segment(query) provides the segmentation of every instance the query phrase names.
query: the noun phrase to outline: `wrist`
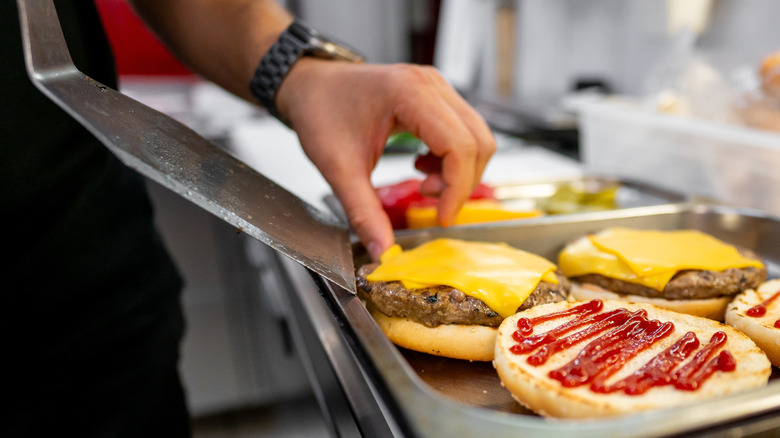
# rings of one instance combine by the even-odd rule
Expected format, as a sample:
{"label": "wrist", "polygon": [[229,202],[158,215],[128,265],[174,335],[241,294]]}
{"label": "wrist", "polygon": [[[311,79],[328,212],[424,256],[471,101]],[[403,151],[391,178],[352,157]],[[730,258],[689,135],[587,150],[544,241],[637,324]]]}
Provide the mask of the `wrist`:
{"label": "wrist", "polygon": [[[308,69],[305,65],[317,65],[307,61],[312,61],[311,57],[329,60],[337,60],[355,62],[361,62],[363,58],[347,46],[339,44],[322,36],[302,23],[295,21],[282,32],[278,39],[264,55],[256,69],[250,84],[250,90],[260,103],[264,107],[273,115],[285,123],[290,124],[278,107],[278,93],[294,69],[299,74]],[[304,67],[294,68],[299,64],[304,64]],[[304,58],[308,58],[306,62],[301,62]]]}
{"label": "wrist", "polygon": [[280,119],[286,123],[290,124],[294,117],[295,108],[306,105],[307,99],[313,98],[315,93],[319,91],[321,87],[309,87],[309,85],[314,83],[323,84],[327,81],[325,77],[333,67],[338,67],[337,63],[325,60],[314,58],[306,57],[300,59],[288,72],[287,76],[281,84],[276,95],[275,104]]}

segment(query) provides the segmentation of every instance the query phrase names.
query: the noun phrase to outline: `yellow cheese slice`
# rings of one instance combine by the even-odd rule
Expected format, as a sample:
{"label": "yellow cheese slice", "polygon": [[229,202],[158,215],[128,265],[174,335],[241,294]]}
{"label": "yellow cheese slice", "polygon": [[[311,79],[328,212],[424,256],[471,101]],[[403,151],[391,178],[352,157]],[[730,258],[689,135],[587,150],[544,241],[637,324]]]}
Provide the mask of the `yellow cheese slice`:
{"label": "yellow cheese slice", "polygon": [[575,277],[588,274],[600,274],[612,278],[634,283],[638,283],[657,290],[662,290],[676,272],[668,272],[652,276],[639,277],[621,260],[614,254],[601,251],[595,247],[590,239],[585,237],[569,245],[559,254],[558,266],[566,277]]}
{"label": "yellow cheese slice", "polygon": [[[541,210],[534,209],[526,210],[516,210],[506,207],[497,201],[489,200],[470,200],[465,203],[453,221],[453,225],[459,225],[528,218],[541,216],[543,214]],[[437,211],[435,206],[410,206],[406,212],[407,227],[412,229],[438,226],[437,215]]]}
{"label": "yellow cheese slice", "polygon": [[481,300],[503,317],[512,316],[541,281],[557,284],[556,265],[541,257],[512,247],[503,243],[472,242],[453,239],[436,239],[404,252],[397,244],[382,254],[380,267],[366,277],[370,281],[401,281],[406,288],[413,289],[442,285],[459,289],[467,295]]}
{"label": "yellow cheese slice", "polygon": [[681,270],[705,270],[722,271],[730,268],[763,267],[762,261],[742,256],[735,247],[697,230],[677,230],[673,231],[639,230],[623,228],[610,228],[580,240],[564,249],[559,256],[558,264],[564,274],[571,277],[588,274],[599,274],[618,279],[643,285],[661,291],[676,273]]}

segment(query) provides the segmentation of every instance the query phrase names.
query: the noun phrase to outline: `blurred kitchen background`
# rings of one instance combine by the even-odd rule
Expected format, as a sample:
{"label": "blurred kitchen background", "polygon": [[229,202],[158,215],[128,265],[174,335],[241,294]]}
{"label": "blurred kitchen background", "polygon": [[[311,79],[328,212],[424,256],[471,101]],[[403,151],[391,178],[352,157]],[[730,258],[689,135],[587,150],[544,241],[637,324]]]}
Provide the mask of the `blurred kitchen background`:
{"label": "blurred kitchen background", "polygon": [[[763,94],[759,68],[764,57],[780,49],[780,1],[768,0],[291,0],[283,3],[308,24],[327,35],[350,44],[376,63],[414,62],[434,65],[481,113],[495,131],[500,149],[485,175],[487,182],[518,181],[592,173],[634,178],[680,192],[780,212],[775,186],[779,167],[780,125],[771,98]],[[162,188],[150,183],[160,226],[186,280],[184,298],[188,329],[183,349],[182,372],[199,436],[326,436],[330,430],[328,414],[321,414],[317,403],[326,389],[310,383],[313,365],[290,318],[290,305],[284,294],[287,286],[274,252]],[[121,91],[182,121],[315,206],[329,212],[323,200],[328,187],[298,149],[296,135],[255,106],[239,100],[195,76],[177,62],[145,30],[122,0],[97,0],[116,53]],[[377,184],[391,183],[414,175],[410,156],[394,153],[375,176]]]}

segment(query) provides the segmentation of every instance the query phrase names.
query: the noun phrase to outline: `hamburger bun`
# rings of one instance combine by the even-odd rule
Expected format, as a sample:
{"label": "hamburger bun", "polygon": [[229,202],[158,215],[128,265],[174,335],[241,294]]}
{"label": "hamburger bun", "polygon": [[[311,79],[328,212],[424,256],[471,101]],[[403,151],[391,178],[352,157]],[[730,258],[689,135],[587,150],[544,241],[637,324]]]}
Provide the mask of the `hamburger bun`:
{"label": "hamburger bun", "polygon": [[719,321],[723,321],[727,306],[731,301],[731,297],[719,297],[700,299],[692,299],[676,300],[663,298],[649,297],[645,297],[637,295],[619,294],[590,283],[580,284],[572,281],[570,299],[577,301],[588,301],[593,299],[610,300],[651,304],[661,308],[678,312],[711,319]]}
{"label": "hamburger bun", "polygon": [[[690,331],[696,335],[701,345],[670,372],[683,368],[707,344],[716,332],[724,332],[727,337],[724,345],[714,355],[722,354],[723,349],[729,351],[736,362],[733,371],[716,371],[695,390],[676,389],[675,385],[653,386],[638,395],[629,395],[621,390],[610,392],[595,392],[590,387],[591,381],[579,386],[566,386],[550,376],[550,372],[570,364],[598,335],[551,355],[546,362],[538,366],[530,365],[527,359],[535,350],[520,354],[512,353],[511,348],[517,344],[513,337],[520,318],[533,318],[573,308],[585,303],[565,302],[541,305],[519,313],[504,320],[498,330],[493,364],[503,384],[517,401],[535,412],[545,416],[565,418],[587,418],[623,415],[647,410],[669,408],[766,385],[771,372],[771,365],[766,356],[750,338],[733,328],[712,320],[665,310],[649,304],[603,301],[603,307],[595,315],[623,308],[633,312],[643,308],[647,313],[647,319],[674,323],[670,334],[647,347],[626,362],[624,366],[606,379],[606,385],[613,385],[635,372]],[[541,322],[533,328],[533,335],[543,334],[575,318],[570,316]],[[586,329],[582,327],[561,335],[561,337]],[[571,371],[572,376],[583,375]]]}
{"label": "hamburger bun", "polygon": [[374,309],[369,311],[380,328],[394,344],[404,348],[433,355],[473,361],[493,361],[495,340],[498,332],[497,328],[479,325],[443,324],[432,328],[406,318],[390,317]]}
{"label": "hamburger bun", "polygon": [[766,307],[766,314],[759,317],[752,317],[747,315],[748,309],[760,304],[780,291],[780,280],[772,280],[763,284],[756,290],[750,289],[736,296],[727,309],[725,319],[727,324],[739,330],[751,338],[767,355],[773,365],[780,367],[780,328],[775,328],[775,322],[780,319],[780,297]]}

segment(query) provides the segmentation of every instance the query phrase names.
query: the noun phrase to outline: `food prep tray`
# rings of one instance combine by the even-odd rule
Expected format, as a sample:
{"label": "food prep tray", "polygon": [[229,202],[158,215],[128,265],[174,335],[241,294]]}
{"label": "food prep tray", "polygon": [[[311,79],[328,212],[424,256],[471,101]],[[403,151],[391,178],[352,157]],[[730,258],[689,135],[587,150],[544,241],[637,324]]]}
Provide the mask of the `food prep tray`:
{"label": "food prep tray", "polygon": [[[494,190],[495,198],[508,206],[520,209],[540,209],[548,215],[554,215],[596,210],[611,210],[685,202],[689,198],[682,194],[627,179],[595,175],[584,175],[576,178],[564,178],[517,182],[489,183]],[[342,206],[334,195],[328,194],[323,199],[328,208],[346,224],[347,220]]]}
{"label": "food prep tray", "polygon": [[[442,358],[401,349],[391,344],[356,297],[325,281],[323,295],[339,318],[355,349],[371,372],[413,436],[517,437],[540,436],[665,436],[729,430],[745,424],[760,424],[765,428],[780,428],[780,380],[776,367],[767,387],[667,410],[651,411],[607,419],[575,420],[546,419],[533,414],[514,401],[502,386],[491,364]],[[730,243],[752,249],[763,257],[768,267],[770,278],[780,278],[780,220],[757,211],[716,205],[688,202],[617,210],[546,217],[502,224],[492,224],[404,231],[396,233],[397,242],[407,248],[438,237],[503,242],[536,253],[554,261],[565,243],[588,232],[614,226],[654,229],[698,229]],[[353,247],[357,267],[369,260],[364,249],[357,244]]]}

